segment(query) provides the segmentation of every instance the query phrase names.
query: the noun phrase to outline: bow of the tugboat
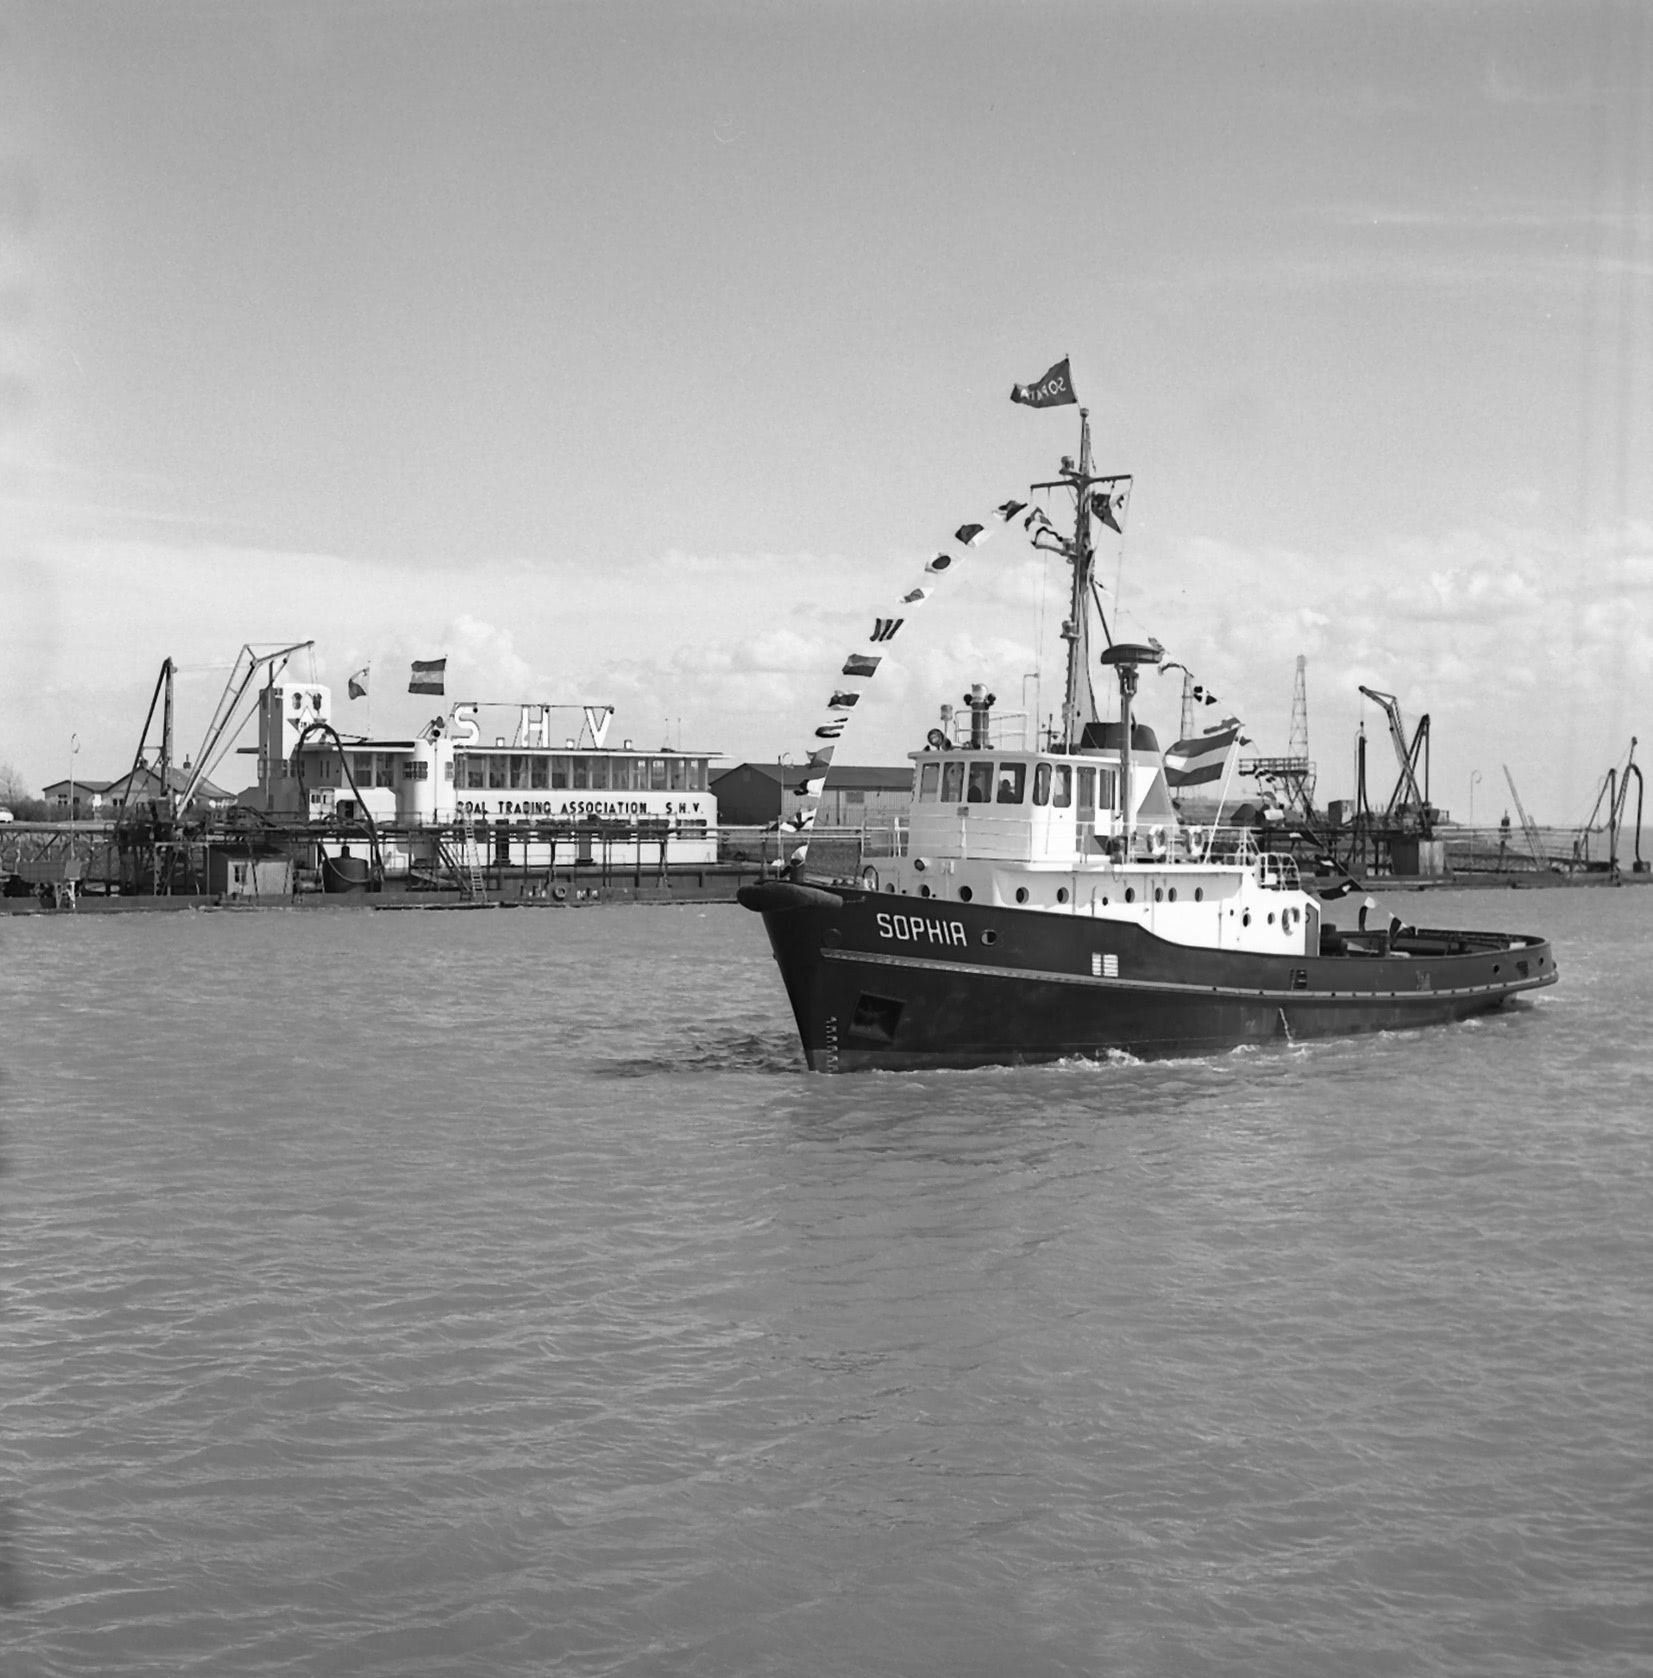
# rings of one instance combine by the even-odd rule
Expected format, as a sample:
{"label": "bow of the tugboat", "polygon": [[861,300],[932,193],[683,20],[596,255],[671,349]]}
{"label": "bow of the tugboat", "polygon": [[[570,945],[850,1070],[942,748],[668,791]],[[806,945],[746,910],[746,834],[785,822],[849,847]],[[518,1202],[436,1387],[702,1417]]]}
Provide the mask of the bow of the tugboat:
{"label": "bow of the tugboat", "polygon": [[793,1012],[809,1069],[832,1072],[839,1070],[835,1025],[822,1006],[820,992],[822,953],[844,906],[844,897],[838,892],[792,880],[778,879],[741,887],[736,895],[742,906],[761,915]]}

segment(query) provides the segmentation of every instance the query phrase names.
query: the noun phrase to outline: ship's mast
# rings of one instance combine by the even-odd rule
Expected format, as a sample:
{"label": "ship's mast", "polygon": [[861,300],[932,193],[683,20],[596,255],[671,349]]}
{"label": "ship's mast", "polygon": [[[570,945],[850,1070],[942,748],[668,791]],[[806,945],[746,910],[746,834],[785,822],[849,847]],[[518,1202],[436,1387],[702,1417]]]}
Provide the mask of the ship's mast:
{"label": "ship's mast", "polygon": [[[1075,526],[1072,540],[1058,537],[1052,529],[1039,535],[1049,534],[1056,545],[1042,551],[1061,553],[1069,562],[1072,572],[1069,612],[1061,633],[1068,644],[1066,681],[1059,751],[1077,751],[1087,723],[1095,720],[1089,671],[1090,613],[1095,554],[1091,537],[1091,490],[1098,484],[1112,486],[1126,480],[1121,476],[1093,476],[1088,409],[1081,408],[1080,448],[1077,466],[1072,456],[1063,456],[1058,479],[1031,485],[1034,490],[1069,489],[1075,496]],[[1101,624],[1104,640],[1113,645],[1104,619]]]}
{"label": "ship's mast", "polygon": [[1088,693],[1089,593],[1093,560],[1088,499],[1091,470],[1089,411],[1082,407],[1079,464],[1076,472],[1070,459],[1063,459],[1062,476],[1073,484],[1075,496],[1075,530],[1070,553],[1072,584],[1069,616],[1062,630],[1068,645],[1067,670],[1063,717],[1063,737],[1066,751],[1076,750],[1084,729],[1081,719],[1082,693]]}

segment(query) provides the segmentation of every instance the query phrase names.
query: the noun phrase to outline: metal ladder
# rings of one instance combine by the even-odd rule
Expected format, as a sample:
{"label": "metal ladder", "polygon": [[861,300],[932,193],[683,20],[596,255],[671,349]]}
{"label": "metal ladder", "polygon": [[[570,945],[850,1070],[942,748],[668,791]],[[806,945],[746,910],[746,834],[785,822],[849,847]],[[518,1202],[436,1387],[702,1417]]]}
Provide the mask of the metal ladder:
{"label": "metal ladder", "polygon": [[462,843],[461,858],[464,870],[461,876],[461,890],[472,899],[480,902],[485,894],[485,884],[482,872],[480,851],[473,830],[467,825]]}

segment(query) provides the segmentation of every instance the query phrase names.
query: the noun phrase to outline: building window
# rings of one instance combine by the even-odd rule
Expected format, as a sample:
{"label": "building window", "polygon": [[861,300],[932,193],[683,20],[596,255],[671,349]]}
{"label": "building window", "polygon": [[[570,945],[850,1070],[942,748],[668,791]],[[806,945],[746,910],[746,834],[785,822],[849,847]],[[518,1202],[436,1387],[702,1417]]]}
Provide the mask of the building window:
{"label": "building window", "polygon": [[419,782],[429,780],[429,763],[415,758],[402,761],[402,778],[404,782]]}
{"label": "building window", "polygon": [[668,790],[667,773],[667,764],[665,758],[654,758],[649,761],[650,789],[660,791]]}
{"label": "building window", "polygon": [[491,754],[486,759],[489,790],[503,790],[507,787],[508,767],[508,758],[500,754]]}
{"label": "building window", "polygon": [[549,759],[537,756],[530,759],[530,788],[542,791],[548,787],[549,767]]}
{"label": "building window", "polygon": [[602,757],[593,757],[590,761],[590,787],[594,790],[609,790],[610,766],[608,760]]}

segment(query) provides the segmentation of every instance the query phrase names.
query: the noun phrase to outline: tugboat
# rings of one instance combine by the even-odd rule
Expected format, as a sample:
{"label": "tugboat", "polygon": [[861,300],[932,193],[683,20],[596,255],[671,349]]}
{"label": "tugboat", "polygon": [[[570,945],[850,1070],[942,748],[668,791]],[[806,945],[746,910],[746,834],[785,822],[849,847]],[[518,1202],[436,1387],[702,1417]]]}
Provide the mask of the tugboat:
{"label": "tugboat", "polygon": [[792,877],[741,888],[740,902],[762,915],[812,1071],[975,1067],[1121,1055],[1144,1059],[1202,1055],[1246,1045],[1447,1023],[1498,1008],[1513,995],[1557,982],[1551,946],[1538,936],[1378,925],[1343,931],[1322,920],[1322,900],[1290,855],[1259,849],[1248,829],[1190,828],[1177,811],[1154,734],[1132,716],[1141,671],[1161,664],[1162,647],[1109,641],[1098,659],[1120,691],[1119,722],[1098,719],[1091,696],[1093,516],[1107,516],[1110,479],[1092,475],[1088,411],[1081,409],[1080,451],[1043,490],[1070,490],[1076,503],[1072,538],[1056,538],[1072,570],[1066,686],[1060,735],[1034,750],[993,744],[992,697],[978,685],[968,697],[968,737],[954,741],[943,722],[915,753],[910,815],[895,856],[867,864],[853,880],[811,875],[806,857]]}

